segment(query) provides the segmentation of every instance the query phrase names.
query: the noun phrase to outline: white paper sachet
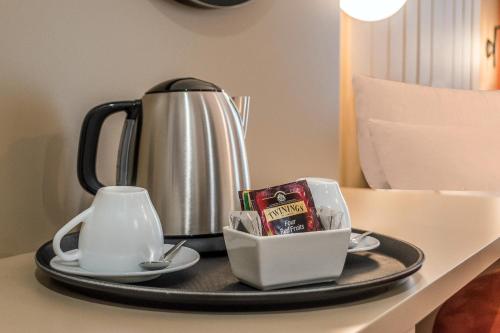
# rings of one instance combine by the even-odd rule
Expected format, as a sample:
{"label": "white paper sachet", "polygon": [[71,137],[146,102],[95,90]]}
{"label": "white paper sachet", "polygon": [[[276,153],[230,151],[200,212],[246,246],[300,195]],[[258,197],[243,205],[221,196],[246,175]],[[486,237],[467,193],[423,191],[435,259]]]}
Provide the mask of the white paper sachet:
{"label": "white paper sachet", "polygon": [[342,210],[329,207],[320,207],[316,210],[322,225],[325,230],[335,230],[341,228],[342,224],[342,220],[344,219],[344,213]]}
{"label": "white paper sachet", "polygon": [[246,232],[258,236],[262,236],[262,224],[259,216],[256,211],[234,211],[230,213],[230,224],[231,228],[239,231]]}

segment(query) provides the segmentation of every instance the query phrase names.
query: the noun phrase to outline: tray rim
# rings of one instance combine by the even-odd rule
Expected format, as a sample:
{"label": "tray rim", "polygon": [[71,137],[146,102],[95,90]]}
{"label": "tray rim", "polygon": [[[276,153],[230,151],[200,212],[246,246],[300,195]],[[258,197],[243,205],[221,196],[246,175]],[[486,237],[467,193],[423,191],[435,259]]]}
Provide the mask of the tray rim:
{"label": "tray rim", "polygon": [[[299,296],[303,294],[309,295],[316,293],[329,291],[330,292],[360,289],[368,287],[381,287],[406,278],[418,271],[422,266],[425,259],[424,252],[418,247],[406,241],[382,234],[373,232],[375,237],[378,235],[394,240],[411,248],[417,252],[418,256],[417,260],[411,265],[402,271],[387,275],[381,278],[376,278],[350,284],[341,285],[333,284],[315,286],[314,284],[298,288],[270,290],[270,291],[253,290],[243,291],[187,291],[182,289],[153,287],[104,281],[81,276],[76,276],[57,271],[49,266],[46,266],[39,261],[39,253],[53,241],[51,240],[46,242],[35,252],[35,260],[36,266],[51,277],[64,283],[73,285],[82,288],[94,288],[98,286],[106,288],[106,292],[109,293],[120,291],[129,291],[138,292],[156,295],[160,293],[163,295],[168,295],[196,297],[209,297],[221,300],[239,297],[266,298],[272,296]],[[353,228],[352,231],[357,232],[364,232],[364,229]],[[71,232],[68,236],[78,234]]]}

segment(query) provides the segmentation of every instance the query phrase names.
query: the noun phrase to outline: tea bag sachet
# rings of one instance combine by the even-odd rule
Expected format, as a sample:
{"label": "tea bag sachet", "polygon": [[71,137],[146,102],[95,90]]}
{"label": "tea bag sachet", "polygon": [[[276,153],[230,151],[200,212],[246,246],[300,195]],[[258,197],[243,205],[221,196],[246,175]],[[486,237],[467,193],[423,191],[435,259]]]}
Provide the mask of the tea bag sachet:
{"label": "tea bag sachet", "polygon": [[231,228],[240,231],[249,233],[253,235],[262,236],[262,225],[259,217],[256,211],[232,211],[230,215]]}
{"label": "tea bag sachet", "polygon": [[317,210],[319,218],[324,229],[327,230],[333,230],[338,229],[342,227],[342,221],[344,218],[344,212],[338,209],[333,208],[329,207],[319,207]]}
{"label": "tea bag sachet", "polygon": [[240,191],[239,193],[242,209],[256,211],[260,220],[263,236],[267,236],[323,230],[322,226],[317,215],[312,196],[310,190],[306,181],[302,180],[296,182],[270,187],[258,190]]}

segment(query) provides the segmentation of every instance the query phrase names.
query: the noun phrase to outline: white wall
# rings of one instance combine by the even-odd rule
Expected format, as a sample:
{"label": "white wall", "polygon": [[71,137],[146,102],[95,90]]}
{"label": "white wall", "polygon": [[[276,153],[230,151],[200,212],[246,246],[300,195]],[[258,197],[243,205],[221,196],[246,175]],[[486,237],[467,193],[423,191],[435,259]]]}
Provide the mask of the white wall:
{"label": "white wall", "polygon": [[[76,155],[80,126],[84,116],[91,107],[107,101],[138,98],[153,85],[169,78],[190,75],[215,82],[233,94],[247,94],[253,96],[248,137],[248,147],[253,184],[257,187],[293,180],[298,177],[311,175],[337,177],[338,133],[338,71],[339,17],[337,0],[256,0],[245,6],[231,10],[202,10],[189,8],[170,0],[23,0],[1,0],[0,6],[0,107],[2,118],[0,128],[0,257],[33,249],[50,238],[55,230],[88,204],[91,198],[79,186],[76,175]],[[100,153],[99,172],[106,182],[113,182],[116,139],[120,129],[120,118],[116,117],[107,124]]]}
{"label": "white wall", "polygon": [[352,73],[366,74],[374,77],[440,87],[448,87],[468,89],[478,89],[480,81],[480,62],[484,46],[480,38],[480,14],[481,0],[408,0],[407,4],[397,13],[389,19],[373,23],[366,23],[358,21],[352,21]]}

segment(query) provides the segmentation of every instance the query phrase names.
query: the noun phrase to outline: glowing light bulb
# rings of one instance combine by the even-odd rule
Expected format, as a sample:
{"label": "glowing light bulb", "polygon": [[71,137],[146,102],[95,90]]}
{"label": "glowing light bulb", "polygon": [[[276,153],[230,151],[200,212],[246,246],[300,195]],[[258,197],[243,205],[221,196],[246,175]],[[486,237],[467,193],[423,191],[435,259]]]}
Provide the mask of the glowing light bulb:
{"label": "glowing light bulb", "polygon": [[363,21],[378,21],[389,17],[396,13],[405,4],[407,0],[340,0],[340,8],[348,15],[356,19]]}

